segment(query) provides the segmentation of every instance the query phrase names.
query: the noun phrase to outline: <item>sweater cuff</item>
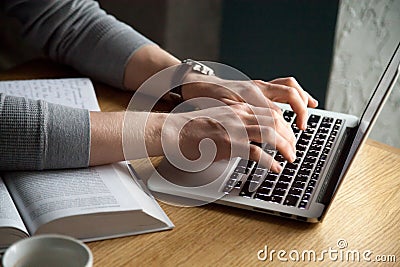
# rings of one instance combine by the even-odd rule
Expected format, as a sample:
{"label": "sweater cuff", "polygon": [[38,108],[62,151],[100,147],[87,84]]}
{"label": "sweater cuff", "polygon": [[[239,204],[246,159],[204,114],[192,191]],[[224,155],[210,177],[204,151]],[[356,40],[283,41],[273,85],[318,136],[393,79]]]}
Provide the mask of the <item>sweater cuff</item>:
{"label": "sweater cuff", "polygon": [[48,115],[46,119],[47,137],[45,145],[44,162],[44,169],[72,168],[83,167],[87,167],[89,164],[90,150],[90,126],[89,111],[87,110],[68,107],[49,103],[48,106]]}

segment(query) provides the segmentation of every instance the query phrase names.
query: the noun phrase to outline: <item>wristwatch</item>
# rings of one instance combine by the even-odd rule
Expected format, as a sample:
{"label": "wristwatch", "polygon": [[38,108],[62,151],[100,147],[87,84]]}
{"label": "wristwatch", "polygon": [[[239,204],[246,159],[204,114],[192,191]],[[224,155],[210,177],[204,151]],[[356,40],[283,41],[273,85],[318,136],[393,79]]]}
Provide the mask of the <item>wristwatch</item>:
{"label": "wristwatch", "polygon": [[177,68],[172,78],[171,84],[174,86],[170,91],[170,96],[176,101],[181,102],[183,101],[182,92],[182,88],[184,80],[184,79],[188,73],[193,72],[199,73],[205,75],[214,76],[215,74],[213,69],[206,65],[200,62],[190,59],[186,59],[181,62],[181,63]]}

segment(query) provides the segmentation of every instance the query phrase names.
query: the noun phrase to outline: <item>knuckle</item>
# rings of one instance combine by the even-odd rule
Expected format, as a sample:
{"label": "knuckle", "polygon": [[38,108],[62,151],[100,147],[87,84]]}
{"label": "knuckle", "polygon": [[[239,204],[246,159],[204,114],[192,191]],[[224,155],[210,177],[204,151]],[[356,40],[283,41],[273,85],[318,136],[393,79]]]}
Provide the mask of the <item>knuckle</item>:
{"label": "knuckle", "polygon": [[297,94],[299,92],[293,87],[289,86],[287,89],[287,91],[288,95],[293,96]]}
{"label": "knuckle", "polygon": [[276,124],[276,121],[280,119],[282,116],[278,113],[279,112],[273,109],[271,109],[271,116],[274,120]]}
{"label": "knuckle", "polygon": [[286,78],[288,83],[291,84],[296,84],[297,82],[298,81],[294,78],[296,77],[290,76]]}
{"label": "knuckle", "polygon": [[272,127],[266,127],[264,131],[263,130],[265,140],[266,142],[271,144],[275,144],[276,138],[276,132],[274,128]]}
{"label": "knuckle", "polygon": [[249,149],[250,154],[257,157],[258,158],[260,154],[260,150],[259,147],[252,145],[251,145]]}
{"label": "knuckle", "polygon": [[232,144],[231,140],[232,141],[229,135],[226,131],[222,131],[224,132],[221,135],[221,143],[225,146],[230,146],[231,142]]}

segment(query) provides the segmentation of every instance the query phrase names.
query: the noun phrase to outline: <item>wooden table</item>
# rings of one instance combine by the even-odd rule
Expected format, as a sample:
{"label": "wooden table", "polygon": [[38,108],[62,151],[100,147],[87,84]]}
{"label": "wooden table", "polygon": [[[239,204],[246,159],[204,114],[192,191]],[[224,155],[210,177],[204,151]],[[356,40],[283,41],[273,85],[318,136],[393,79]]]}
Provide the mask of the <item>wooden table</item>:
{"label": "wooden table", "polygon": [[[273,260],[259,261],[257,253],[268,245],[268,250],[285,250],[288,254],[283,256],[289,260],[289,265],[307,266],[314,265],[324,266],[351,265],[363,266],[377,264],[373,262],[346,262],[346,256],[357,250],[361,253],[369,249],[373,254],[365,254],[373,260],[377,255],[395,255],[398,264],[400,260],[400,150],[372,140],[368,140],[346,178],[332,206],[323,223],[309,224],[214,204],[192,208],[182,208],[159,203],[176,226],[173,230],[117,239],[88,243],[94,255],[95,266],[261,266],[282,264],[275,252]],[[72,70],[44,60],[26,64],[7,72],[0,74],[0,80],[13,79],[67,77],[80,76]],[[124,109],[130,99],[131,93],[117,91],[99,83],[94,83],[102,111],[114,111]],[[319,255],[324,250],[331,248],[344,252],[344,260],[331,261],[326,253],[325,260],[319,263],[305,261],[295,262],[290,260],[288,255],[297,256],[292,250],[297,250],[301,255],[304,250],[313,250]],[[342,239],[347,242],[347,247],[340,250],[337,243]],[[386,263],[386,266],[394,266],[396,263]]]}

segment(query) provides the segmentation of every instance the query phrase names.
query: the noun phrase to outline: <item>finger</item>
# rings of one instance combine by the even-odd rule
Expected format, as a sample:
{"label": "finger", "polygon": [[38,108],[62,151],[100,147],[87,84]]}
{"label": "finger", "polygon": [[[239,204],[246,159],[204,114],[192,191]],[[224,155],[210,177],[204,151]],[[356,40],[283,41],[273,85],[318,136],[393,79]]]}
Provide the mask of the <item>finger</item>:
{"label": "finger", "polygon": [[268,96],[276,101],[284,103],[288,103],[296,114],[297,114],[296,123],[300,129],[305,130],[306,128],[306,124],[308,113],[306,106],[303,101],[303,100],[298,92],[295,88],[283,85],[271,84],[270,88],[266,91]]}
{"label": "finger", "polygon": [[279,132],[281,136],[282,136],[290,143],[291,143],[294,148],[295,146],[296,139],[290,125],[286,122],[282,115],[273,110],[250,106],[248,106],[246,112],[252,112],[252,114],[247,114],[244,119],[245,124],[249,126],[255,125],[260,126],[269,127],[269,129],[273,129]]}
{"label": "finger", "polygon": [[319,104],[318,101],[307,92],[305,90],[305,92],[308,96],[308,106],[312,108],[316,108],[318,105]]}
{"label": "finger", "polygon": [[294,77],[288,77],[284,78],[280,78],[270,81],[270,83],[272,83],[284,85],[291,87],[293,87],[298,90],[302,97],[306,105],[310,107],[315,107],[318,105],[318,101],[307,92],[305,91]]}
{"label": "finger", "polygon": [[297,90],[305,105],[307,106],[308,104],[308,99],[309,95],[304,91],[295,78],[291,77],[286,77],[288,78],[281,78],[271,81],[271,83],[285,85],[289,87],[291,87]]}
{"label": "finger", "polygon": [[[259,119],[265,119],[268,117],[276,119],[282,119],[283,122],[284,120],[282,111],[278,106],[278,109],[266,108],[249,105],[241,107],[245,110],[244,111],[249,115],[248,117],[250,125],[251,124],[258,124],[260,123],[256,120]],[[251,117],[254,116],[256,117]],[[274,121],[269,121],[272,122]]]}
{"label": "finger", "polygon": [[257,107],[269,108],[274,110],[278,112],[278,113],[282,113],[282,110],[275,104],[271,100],[266,97],[262,91],[262,90],[259,85],[263,86],[261,85],[263,84],[258,84],[259,80],[254,80],[256,81],[251,81],[251,86],[249,86],[248,90],[244,91],[243,96],[243,101]]}
{"label": "finger", "polygon": [[277,149],[288,161],[293,162],[296,158],[295,143],[288,140],[284,137],[278,132],[274,129],[270,127],[254,126],[247,126],[246,129],[250,140],[259,143],[265,143]]}
{"label": "finger", "polygon": [[[246,125],[273,125],[274,121],[273,117],[276,116],[273,114],[278,114],[278,112],[269,108],[256,107],[249,104],[243,103],[239,104],[229,106],[232,108],[232,109],[243,122]],[[283,118],[282,114],[278,116]]]}
{"label": "finger", "polygon": [[273,159],[273,157],[262,150],[259,146],[251,144],[237,143],[236,142],[236,146],[240,149],[235,150],[240,152],[236,155],[232,155],[235,156],[240,157],[245,159],[254,161],[258,162],[261,166],[262,167],[270,170],[277,173],[281,172],[283,168],[282,167],[277,161]]}
{"label": "finger", "polygon": [[[260,111],[256,108],[253,117],[248,119],[248,121],[247,125],[256,125],[269,127],[280,133],[286,140],[295,146],[296,138],[290,125],[281,115],[274,111],[270,111],[270,114],[266,116],[264,115],[258,115]],[[249,117],[251,116],[250,114]]]}
{"label": "finger", "polygon": [[250,150],[249,159],[258,162],[261,166],[262,167],[266,168],[276,173],[280,173],[283,169],[281,165],[274,159],[273,160],[272,156],[263,151],[259,146],[254,145],[250,145]]}

